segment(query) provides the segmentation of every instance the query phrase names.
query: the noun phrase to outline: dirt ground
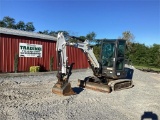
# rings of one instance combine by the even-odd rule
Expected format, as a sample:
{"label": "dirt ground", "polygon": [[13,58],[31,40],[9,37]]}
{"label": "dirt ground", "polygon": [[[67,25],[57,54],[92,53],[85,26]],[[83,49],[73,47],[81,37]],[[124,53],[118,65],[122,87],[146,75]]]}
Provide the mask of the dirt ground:
{"label": "dirt ground", "polygon": [[160,118],[160,74],[146,73],[135,69],[134,72],[133,79],[134,87],[129,89],[114,92],[110,93],[103,93],[87,89],[81,89],[77,87],[77,79],[83,79],[87,76],[92,75],[92,71],[89,69],[77,72],[74,72],[70,78],[71,84],[73,88],[78,94],[70,96],[60,96],[52,93],[51,91],[53,86],[57,80],[55,74],[51,74],[32,76],[8,77],[0,77],[0,120],[140,120],[142,116],[156,118],[154,119]]}

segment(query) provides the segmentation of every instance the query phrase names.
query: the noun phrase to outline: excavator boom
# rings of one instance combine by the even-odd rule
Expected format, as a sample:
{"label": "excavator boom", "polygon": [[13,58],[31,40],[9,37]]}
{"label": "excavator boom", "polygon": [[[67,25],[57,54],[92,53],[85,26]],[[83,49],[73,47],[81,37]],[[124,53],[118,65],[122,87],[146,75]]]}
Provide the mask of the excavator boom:
{"label": "excavator boom", "polygon": [[71,87],[71,84],[69,82],[69,76],[71,75],[71,71],[73,66],[73,62],[69,67],[68,64],[68,58],[66,54],[66,42],[64,37],[62,33],[58,33],[57,40],[56,48],[57,56],[57,64],[58,68],[57,77],[58,80],[54,86],[53,85],[52,91],[53,93],[61,95],[65,95],[65,96],[69,95],[73,95],[75,94]]}

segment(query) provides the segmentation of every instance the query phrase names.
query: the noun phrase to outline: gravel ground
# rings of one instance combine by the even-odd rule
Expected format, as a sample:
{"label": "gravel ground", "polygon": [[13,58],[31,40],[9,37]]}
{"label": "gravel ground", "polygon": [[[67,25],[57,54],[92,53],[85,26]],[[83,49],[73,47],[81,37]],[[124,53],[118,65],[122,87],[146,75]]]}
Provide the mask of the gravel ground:
{"label": "gravel ground", "polygon": [[[157,115],[157,117],[160,117],[160,74],[147,73],[134,69],[134,74],[133,79],[135,87],[129,89],[118,91],[113,92],[109,94],[107,93],[102,93],[87,89],[82,89],[77,95],[67,96],[59,96],[51,92],[53,86],[57,80],[54,74],[50,74],[34,76],[14,77],[0,77],[0,120],[140,120],[145,111],[145,115],[152,116]],[[73,72],[70,78],[71,84],[74,90],[81,90],[77,88],[77,79],[83,79],[87,76],[92,75],[92,71],[88,69],[89,70],[85,70],[77,72]]]}

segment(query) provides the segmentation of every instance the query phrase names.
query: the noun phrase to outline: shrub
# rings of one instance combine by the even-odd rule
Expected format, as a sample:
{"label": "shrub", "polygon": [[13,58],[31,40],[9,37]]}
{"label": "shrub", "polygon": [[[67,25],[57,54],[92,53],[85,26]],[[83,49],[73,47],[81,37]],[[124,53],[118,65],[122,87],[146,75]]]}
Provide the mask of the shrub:
{"label": "shrub", "polygon": [[54,58],[53,55],[50,59],[50,71],[54,70],[53,69],[53,66]]}
{"label": "shrub", "polygon": [[17,73],[18,69],[18,62],[19,62],[18,58],[19,58],[18,54],[15,54],[14,61],[14,72]]}

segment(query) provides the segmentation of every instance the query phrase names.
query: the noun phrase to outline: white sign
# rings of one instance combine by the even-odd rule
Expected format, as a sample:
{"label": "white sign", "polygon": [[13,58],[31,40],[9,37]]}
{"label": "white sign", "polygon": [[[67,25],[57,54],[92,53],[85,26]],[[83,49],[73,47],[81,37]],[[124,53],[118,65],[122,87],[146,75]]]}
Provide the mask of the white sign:
{"label": "white sign", "polygon": [[42,45],[34,44],[23,43],[19,43],[19,57],[42,57]]}

